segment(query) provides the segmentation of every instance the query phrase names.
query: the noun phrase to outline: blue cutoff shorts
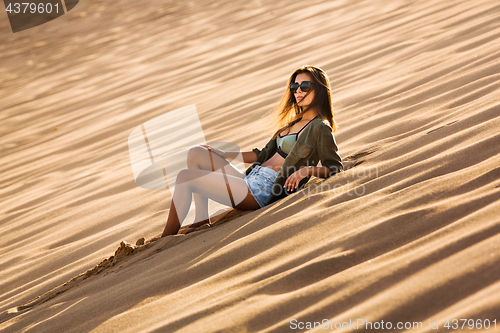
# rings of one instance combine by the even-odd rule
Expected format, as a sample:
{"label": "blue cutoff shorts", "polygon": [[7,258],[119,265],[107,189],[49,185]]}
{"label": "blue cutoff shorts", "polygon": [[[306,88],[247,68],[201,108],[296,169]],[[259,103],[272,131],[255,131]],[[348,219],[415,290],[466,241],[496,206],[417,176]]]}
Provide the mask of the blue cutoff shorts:
{"label": "blue cutoff shorts", "polygon": [[261,208],[265,206],[272,194],[273,186],[275,180],[278,174],[275,170],[267,167],[263,167],[257,164],[251,171],[244,179],[251,193]]}

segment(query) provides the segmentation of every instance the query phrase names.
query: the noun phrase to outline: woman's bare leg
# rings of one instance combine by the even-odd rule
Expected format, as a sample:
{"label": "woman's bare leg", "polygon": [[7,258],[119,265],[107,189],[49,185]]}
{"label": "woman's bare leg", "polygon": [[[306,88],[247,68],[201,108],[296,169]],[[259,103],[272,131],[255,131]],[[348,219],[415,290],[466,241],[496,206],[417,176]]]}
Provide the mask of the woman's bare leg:
{"label": "woman's bare leg", "polygon": [[[169,235],[176,234],[179,229],[189,210],[193,193],[197,193],[204,197],[209,198],[227,206],[231,206],[231,202],[229,196],[224,176],[220,173],[210,171],[191,169],[185,169],[180,171],[177,177],[176,184],[167,221],[162,237]],[[234,200],[237,209],[246,210],[251,210],[261,208],[255,200],[248,188],[246,183],[242,178],[229,175],[227,175],[228,181]]]}
{"label": "woman's bare leg", "polygon": [[[189,150],[187,158],[187,165],[189,169],[194,169],[212,171],[212,167],[208,149],[201,146],[195,146]],[[193,193],[193,197],[195,205],[195,223],[209,222],[208,203],[208,198],[198,193]],[[212,158],[214,166],[215,172],[221,173],[223,168],[226,174],[244,179],[245,174],[243,173],[222,157],[212,152]]]}

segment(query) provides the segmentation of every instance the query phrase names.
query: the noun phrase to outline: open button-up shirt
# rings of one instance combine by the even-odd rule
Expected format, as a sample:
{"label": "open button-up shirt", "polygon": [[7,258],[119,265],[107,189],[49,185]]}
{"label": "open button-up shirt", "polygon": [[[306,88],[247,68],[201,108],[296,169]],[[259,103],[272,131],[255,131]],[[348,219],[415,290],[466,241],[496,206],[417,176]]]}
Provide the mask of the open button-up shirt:
{"label": "open button-up shirt", "polygon": [[[321,161],[321,165],[329,168],[331,172],[326,178],[334,175],[339,172],[343,171],[343,167],[331,126],[320,118],[318,116],[305,127],[286,158],[285,159],[273,185],[273,193],[266,205],[285,197],[293,192],[283,188],[283,186],[287,178],[296,171],[305,166],[317,166],[318,162]],[[257,148],[253,149],[257,156],[257,161],[252,164],[246,171],[247,176],[255,166],[262,164],[273,156],[277,151],[277,146],[276,139],[271,139],[262,150]],[[309,180],[311,176],[310,174],[300,181],[297,191],[302,189]]]}

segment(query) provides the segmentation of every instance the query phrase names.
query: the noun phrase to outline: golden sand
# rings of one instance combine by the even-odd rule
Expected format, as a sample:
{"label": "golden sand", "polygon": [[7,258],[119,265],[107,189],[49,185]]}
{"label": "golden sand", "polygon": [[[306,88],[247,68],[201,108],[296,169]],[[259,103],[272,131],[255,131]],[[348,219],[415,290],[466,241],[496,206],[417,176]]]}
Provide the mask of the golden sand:
{"label": "golden sand", "polygon": [[[5,14],[0,23],[0,332],[292,332],[291,323],[364,321],[392,323],[423,322],[420,332],[430,331],[428,323],[438,321],[441,331],[446,321],[459,317],[500,322],[500,101],[500,6],[492,0],[306,1],[121,1],[81,1],[71,12],[45,25],[12,34]],[[279,101],[291,71],[305,64],[317,65],[327,72],[332,83],[339,150],[349,170],[326,180],[314,178],[306,189],[263,208],[190,233],[147,242],[162,232],[171,202],[167,191],[141,189],[134,183],[126,139],[134,128],[160,114],[195,103],[207,141],[233,141],[245,151],[264,146],[272,133],[264,131],[267,111]],[[143,236],[146,243],[133,244]]]}

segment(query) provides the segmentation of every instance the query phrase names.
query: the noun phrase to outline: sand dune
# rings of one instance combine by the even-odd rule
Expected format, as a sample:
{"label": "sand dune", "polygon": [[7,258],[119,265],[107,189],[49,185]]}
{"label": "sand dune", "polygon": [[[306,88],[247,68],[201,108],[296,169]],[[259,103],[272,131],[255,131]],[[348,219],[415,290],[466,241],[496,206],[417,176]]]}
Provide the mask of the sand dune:
{"label": "sand dune", "polygon": [[[125,0],[115,4],[103,1],[81,2],[70,13],[44,25],[12,35],[7,19],[0,20],[0,300],[0,332],[292,332],[291,322],[354,321],[421,323],[423,327],[406,331],[430,332],[429,322],[438,322],[441,332],[447,319],[464,318],[500,323],[500,133],[500,60],[500,6],[493,1],[439,1],[435,0],[353,1],[156,1],[141,3]],[[245,150],[263,146],[272,134],[265,129],[267,112],[279,100],[291,71],[306,63],[324,68],[332,82],[338,143],[347,171],[326,180],[314,178],[304,190],[259,210],[233,215],[189,233],[152,241],[162,231],[170,204],[170,192],[141,189],[134,183],[126,139],[134,128],[160,114],[195,103],[207,141],[232,141]],[[141,236],[148,240],[145,245],[133,245]]]}

